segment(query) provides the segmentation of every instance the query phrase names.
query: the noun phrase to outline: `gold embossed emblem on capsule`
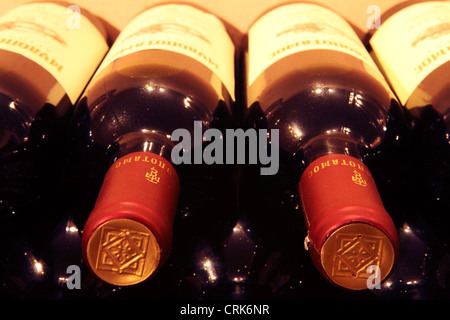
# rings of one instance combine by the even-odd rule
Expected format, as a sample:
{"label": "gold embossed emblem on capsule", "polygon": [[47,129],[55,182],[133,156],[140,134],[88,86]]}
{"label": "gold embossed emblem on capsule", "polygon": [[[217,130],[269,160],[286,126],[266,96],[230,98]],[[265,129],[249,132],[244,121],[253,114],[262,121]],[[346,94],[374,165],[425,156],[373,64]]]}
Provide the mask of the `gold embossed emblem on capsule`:
{"label": "gold embossed emblem on capsule", "polygon": [[382,281],[390,272],[394,263],[394,250],[392,244],[384,233],[376,227],[362,223],[356,223],[341,227],[328,237],[321,250],[321,257],[322,265],[329,278],[338,285],[345,288],[356,290],[366,289],[371,286],[375,280]]}
{"label": "gold embossed emblem on capsule", "polygon": [[160,253],[159,246],[152,232],[145,226],[135,221],[126,219],[119,219],[109,221],[100,226],[93,234],[88,242],[87,255],[88,262],[96,275],[105,281],[117,285],[131,285],[142,281],[149,277],[157,267],[160,259]]}
{"label": "gold embossed emblem on capsule", "polygon": [[126,273],[133,274],[137,276],[142,276],[143,269],[145,262],[145,258],[147,251],[147,245],[149,237],[149,233],[136,232],[132,230],[119,228],[104,227],[102,228],[101,243],[99,246],[99,253],[97,259],[96,268],[121,273]]}

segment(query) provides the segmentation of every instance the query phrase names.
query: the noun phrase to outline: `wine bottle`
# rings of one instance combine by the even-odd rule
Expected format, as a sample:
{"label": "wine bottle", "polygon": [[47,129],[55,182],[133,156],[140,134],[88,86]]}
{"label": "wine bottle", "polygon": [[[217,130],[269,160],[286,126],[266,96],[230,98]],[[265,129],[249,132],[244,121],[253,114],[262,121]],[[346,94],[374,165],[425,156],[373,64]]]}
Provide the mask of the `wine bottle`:
{"label": "wine bottle", "polygon": [[448,113],[449,83],[446,79],[450,65],[448,54],[448,26],[450,22],[450,4],[444,1],[428,1],[407,6],[391,14],[374,33],[369,42],[369,46],[376,61],[404,108],[411,127],[410,157],[408,161],[411,165],[410,175],[416,179],[407,184],[408,211],[405,221],[409,229],[428,249],[427,268],[422,271],[431,288],[426,294],[433,297],[441,297],[438,292],[443,292],[448,285],[448,270],[445,266],[448,260],[448,246],[449,240],[447,226],[450,221],[448,210],[450,203],[448,195],[450,190],[448,160],[450,159]]}
{"label": "wine bottle", "polygon": [[[193,6],[181,4],[167,4],[153,7],[137,15],[121,32],[91,81],[76,108],[71,129],[71,162],[76,164],[78,169],[72,172],[83,172],[86,180],[77,173],[68,179],[82,186],[77,194],[77,198],[86,196],[86,207],[91,206],[83,229],[82,244],[84,260],[90,271],[105,283],[115,286],[129,286],[143,282],[161,269],[169,255],[173,240],[173,225],[179,200],[184,194],[179,189],[197,185],[180,174],[182,165],[178,165],[172,156],[177,144],[174,133],[176,129],[184,130],[194,137],[198,129],[221,128],[230,120],[234,98],[234,45],[222,22],[215,16]],[[179,151],[183,156],[192,155],[202,148],[202,140],[193,139],[191,144]]]}
{"label": "wine bottle", "polygon": [[54,209],[54,188],[65,160],[65,142],[68,122],[78,98],[108,50],[108,36],[99,20],[88,12],[61,2],[39,2],[20,5],[0,17],[0,207],[2,260],[0,265],[1,286],[7,296],[30,296],[36,287],[48,286],[46,292],[53,292],[49,288],[56,283],[51,274],[51,258],[50,237],[61,217]]}
{"label": "wine bottle", "polygon": [[[406,110],[411,123],[414,140],[413,144],[415,152],[414,159],[421,180],[428,188],[432,198],[447,207],[450,203],[448,195],[450,190],[448,171],[448,162],[450,151],[448,144],[448,125],[446,121],[446,115],[449,111],[448,106],[449,83],[442,77],[447,74],[449,66],[447,29],[450,19],[449,6],[448,2],[432,1],[410,6],[396,13],[383,23],[381,28],[371,38],[370,43],[377,61]],[[407,56],[398,54],[401,47],[403,52],[407,52]],[[389,30],[400,29],[394,34]]]}
{"label": "wine bottle", "polygon": [[[397,150],[402,149],[403,135],[408,132],[402,111],[394,95],[363,45],[349,24],[335,13],[324,7],[312,4],[294,3],[278,7],[265,14],[254,22],[248,32],[247,83],[248,120],[251,126],[267,128],[271,132],[278,132],[279,141],[270,138],[268,142],[279,144],[280,159],[285,159],[285,167],[290,169],[291,174],[285,185],[292,185],[292,180],[299,177],[298,192],[307,230],[305,245],[315,266],[325,278],[338,287],[355,290],[368,289],[375,277],[380,281],[386,278],[395,267],[398,254],[398,234],[393,220],[387,212],[377,187],[376,182],[387,182],[396,162]],[[372,175],[371,171],[382,175]]]}
{"label": "wine bottle", "polygon": [[[68,5],[61,3],[44,3],[22,5],[6,13],[0,20],[1,30],[0,39],[1,61],[0,82],[1,117],[0,152],[2,176],[2,202],[5,207],[13,200],[7,198],[20,198],[13,204],[23,203],[28,196],[34,195],[39,188],[32,188],[33,185],[45,185],[47,178],[57,172],[58,162],[52,161],[55,157],[47,152],[58,150],[63,144],[65,123],[82,91],[108,49],[103,28],[89,13],[68,11]],[[28,179],[22,179],[24,172],[28,172]],[[72,24],[72,19],[76,19],[76,24]]]}

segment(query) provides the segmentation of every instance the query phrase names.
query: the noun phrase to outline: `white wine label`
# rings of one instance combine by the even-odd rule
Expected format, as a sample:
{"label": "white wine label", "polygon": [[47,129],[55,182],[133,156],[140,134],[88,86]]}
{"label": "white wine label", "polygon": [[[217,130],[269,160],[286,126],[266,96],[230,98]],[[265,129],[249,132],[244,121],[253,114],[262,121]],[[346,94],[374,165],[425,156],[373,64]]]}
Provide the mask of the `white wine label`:
{"label": "white wine label", "polygon": [[401,102],[404,106],[412,93],[427,75],[444,63],[450,61],[450,2],[433,2],[416,4],[398,12],[385,21],[375,33],[370,42],[374,52],[388,79]]}
{"label": "white wine label", "polygon": [[99,68],[98,73],[115,60],[126,55],[145,50],[159,49],[179,53],[192,58],[203,64],[218,76],[234,100],[234,45],[221,21],[212,15],[187,5],[173,4],[157,6],[143,12],[135,18],[123,29]]}
{"label": "white wine label", "polygon": [[[35,62],[48,71],[63,87],[72,103],[76,102],[107,51],[108,46],[104,38],[95,26],[83,15],[60,5],[49,3],[33,3],[17,7],[0,18],[0,49],[17,53]],[[77,15],[77,24],[74,24],[73,14]]]}
{"label": "white wine label", "polygon": [[293,3],[276,8],[256,21],[251,27],[248,34],[249,39],[248,60],[248,82],[250,86],[265,69],[277,61],[289,55],[303,51],[320,49],[337,51],[346,53],[366,62],[376,71],[377,67],[355,32],[345,19],[329,9],[315,4],[299,3]]}

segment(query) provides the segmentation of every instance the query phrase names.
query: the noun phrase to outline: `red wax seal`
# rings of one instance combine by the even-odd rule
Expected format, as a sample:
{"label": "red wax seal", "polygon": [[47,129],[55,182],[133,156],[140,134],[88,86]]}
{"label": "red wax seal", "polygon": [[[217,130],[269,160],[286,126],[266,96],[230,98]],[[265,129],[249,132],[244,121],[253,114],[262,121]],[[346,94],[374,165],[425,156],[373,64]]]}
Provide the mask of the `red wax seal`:
{"label": "red wax seal", "polygon": [[135,152],[127,155],[115,161],[108,171],[105,177],[95,205],[83,229],[82,240],[83,256],[90,269],[100,278],[107,282],[117,285],[131,285],[142,281],[149,277],[164,262],[168,255],[172,244],[172,228],[179,195],[179,179],[174,167],[165,159],[159,155],[148,152]]}
{"label": "red wax seal", "polygon": [[300,180],[299,189],[300,198],[308,231],[308,248],[314,264],[324,277],[334,284],[344,288],[357,290],[369,288],[386,278],[391,272],[396,262],[398,254],[398,236],[396,228],[391,218],[385,209],[372,176],[367,167],[359,160],[351,156],[339,154],[333,154],[318,158],[307,167]]}

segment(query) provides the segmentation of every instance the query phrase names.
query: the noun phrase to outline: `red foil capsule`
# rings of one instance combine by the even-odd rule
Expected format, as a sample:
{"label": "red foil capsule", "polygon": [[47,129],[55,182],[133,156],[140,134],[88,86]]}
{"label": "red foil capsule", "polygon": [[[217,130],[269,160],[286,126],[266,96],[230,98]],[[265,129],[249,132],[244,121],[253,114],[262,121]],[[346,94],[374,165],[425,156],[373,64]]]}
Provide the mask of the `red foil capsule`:
{"label": "red foil capsule", "polygon": [[318,158],[307,167],[300,180],[299,192],[308,232],[308,248],[314,264],[324,277],[337,286],[354,290],[366,289],[376,285],[390,274],[396,263],[398,252],[399,242],[396,228],[390,216],[385,209],[372,176],[367,167],[359,160],[351,156],[339,154],[332,154]]}
{"label": "red foil capsule", "polygon": [[174,168],[164,157],[148,152],[135,152],[127,155],[115,161],[106,174],[94,208],[89,217],[83,230],[82,239],[83,256],[90,269],[101,279],[115,285],[132,285],[143,281],[149,277],[164,263],[171,249],[173,233],[172,229],[179,196],[179,178]]}

